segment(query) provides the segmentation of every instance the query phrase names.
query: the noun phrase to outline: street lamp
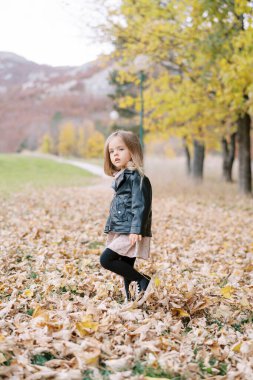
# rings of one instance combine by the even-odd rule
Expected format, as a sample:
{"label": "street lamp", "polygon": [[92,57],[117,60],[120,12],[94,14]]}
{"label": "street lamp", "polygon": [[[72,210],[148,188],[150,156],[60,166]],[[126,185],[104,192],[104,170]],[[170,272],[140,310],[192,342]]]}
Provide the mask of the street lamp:
{"label": "street lamp", "polygon": [[149,60],[147,56],[143,55],[138,55],[134,60],[134,65],[138,74],[140,81],[140,123],[139,132],[140,142],[143,149],[144,151],[144,137],[143,139],[144,131],[144,104],[143,89],[143,85],[145,78],[145,70],[147,70],[149,65]]}
{"label": "street lamp", "polygon": [[109,115],[111,120],[116,121],[119,117],[119,115],[117,111],[116,110],[112,110]]}
{"label": "street lamp", "polygon": [[141,104],[140,113],[140,128],[139,132],[141,145],[144,150],[144,137],[143,139],[144,131],[144,106],[143,89],[143,84],[145,76],[144,72],[142,69],[139,73],[140,83],[140,100]]}
{"label": "street lamp", "polygon": [[118,129],[117,120],[118,120],[120,116],[118,112],[115,110],[113,110],[109,113],[110,121],[111,119],[110,128],[112,128],[112,130],[114,130]]}

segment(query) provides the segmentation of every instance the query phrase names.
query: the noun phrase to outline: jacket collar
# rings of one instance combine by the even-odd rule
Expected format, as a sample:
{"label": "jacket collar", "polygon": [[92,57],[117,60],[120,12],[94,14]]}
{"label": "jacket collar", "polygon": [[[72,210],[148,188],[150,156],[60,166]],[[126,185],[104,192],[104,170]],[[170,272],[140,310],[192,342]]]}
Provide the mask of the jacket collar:
{"label": "jacket collar", "polygon": [[112,185],[112,187],[116,192],[117,190],[121,184],[125,181],[126,177],[126,174],[131,174],[135,171],[133,170],[131,170],[126,168],[113,182]]}

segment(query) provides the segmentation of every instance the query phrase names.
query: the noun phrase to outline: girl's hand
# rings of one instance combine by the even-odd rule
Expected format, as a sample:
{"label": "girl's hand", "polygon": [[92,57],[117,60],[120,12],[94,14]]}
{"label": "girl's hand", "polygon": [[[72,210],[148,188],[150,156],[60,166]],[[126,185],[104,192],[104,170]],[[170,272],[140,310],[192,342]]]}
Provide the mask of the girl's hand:
{"label": "girl's hand", "polygon": [[131,245],[131,246],[135,244],[137,241],[141,241],[142,239],[142,235],[132,234],[130,234],[129,237]]}

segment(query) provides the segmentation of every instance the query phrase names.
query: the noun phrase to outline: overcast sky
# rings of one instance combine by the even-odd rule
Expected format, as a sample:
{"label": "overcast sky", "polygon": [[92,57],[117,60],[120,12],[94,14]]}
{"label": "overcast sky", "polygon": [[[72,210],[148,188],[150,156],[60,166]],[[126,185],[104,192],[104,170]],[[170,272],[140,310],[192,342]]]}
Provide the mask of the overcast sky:
{"label": "overcast sky", "polygon": [[72,65],[79,65],[92,60],[102,53],[108,53],[112,48],[108,44],[102,44],[94,40],[94,33],[89,25],[99,23],[101,17],[94,9],[92,4],[96,4],[96,0],[52,0],[0,0],[0,51],[7,51],[15,53],[35,62],[43,64],[49,64],[55,66]]}

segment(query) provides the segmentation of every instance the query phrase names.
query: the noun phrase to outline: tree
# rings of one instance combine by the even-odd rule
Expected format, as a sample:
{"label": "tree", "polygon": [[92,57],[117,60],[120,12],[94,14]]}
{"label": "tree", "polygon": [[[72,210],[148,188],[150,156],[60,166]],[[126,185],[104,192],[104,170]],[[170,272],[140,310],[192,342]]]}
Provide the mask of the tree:
{"label": "tree", "polygon": [[138,95],[138,90],[135,83],[129,78],[121,77],[120,73],[116,70],[113,70],[109,76],[109,82],[115,89],[114,93],[108,95],[113,101],[113,109],[116,111],[120,118],[118,122],[116,120],[112,128],[113,130],[122,129],[127,129],[132,131],[138,134],[139,126],[136,122],[136,118],[137,114],[135,107],[135,101]]}
{"label": "tree", "polygon": [[239,190],[243,193],[250,193],[252,189],[250,131],[251,129],[251,97],[253,77],[251,68],[253,63],[253,26],[252,1],[243,0],[227,1],[225,7],[223,1],[211,2],[207,0],[201,2],[201,12],[205,11],[206,19],[206,24],[210,24],[209,32],[206,36],[205,41],[210,48],[213,67],[211,68],[210,73],[218,72],[218,78],[223,90],[219,92],[214,88],[217,103],[225,104],[228,112],[237,123],[239,150]]}
{"label": "tree", "polygon": [[40,150],[44,153],[53,153],[53,141],[50,134],[49,133],[45,133],[47,134],[44,134],[40,148]]}
{"label": "tree", "polygon": [[[171,1],[140,0],[122,0],[118,10],[112,12],[111,24],[107,32],[113,36],[117,50],[115,55],[128,71],[137,54],[146,54],[153,63],[153,71],[149,81],[149,87],[145,93],[145,106],[148,111],[148,128],[155,130],[165,130],[179,136],[186,136],[188,140],[199,142],[194,146],[207,145],[215,136],[218,142],[225,135],[235,133],[234,126],[237,122],[239,141],[239,188],[243,193],[251,192],[250,135],[253,77],[251,68],[253,64],[253,37],[252,2],[245,0],[219,0],[215,1],[205,0]],[[199,154],[200,159],[203,160],[203,154]]]}
{"label": "tree", "polygon": [[237,133],[235,132],[228,137],[230,138],[226,138],[226,136],[223,136],[221,143],[222,144],[223,164],[223,169],[222,174],[224,179],[228,182],[232,182],[232,170],[233,164],[235,157],[235,153],[236,139]]}
{"label": "tree", "polygon": [[62,122],[63,118],[63,114],[62,116],[61,112],[55,112],[55,113],[52,118],[50,124],[50,134],[52,142],[52,153],[57,154],[58,140],[59,130],[59,126]]}
{"label": "tree", "polygon": [[79,127],[78,129],[77,138],[77,144],[76,148],[78,156],[83,158],[86,157],[87,153],[87,141],[85,137],[85,131],[83,127]]}
{"label": "tree", "polygon": [[103,155],[105,139],[103,134],[97,131],[95,131],[89,138],[87,142],[87,157],[92,158],[102,157]]}
{"label": "tree", "polygon": [[71,155],[75,154],[76,150],[76,138],[75,129],[72,123],[70,122],[66,122],[60,129],[59,137],[58,150],[59,154],[64,155]]}

